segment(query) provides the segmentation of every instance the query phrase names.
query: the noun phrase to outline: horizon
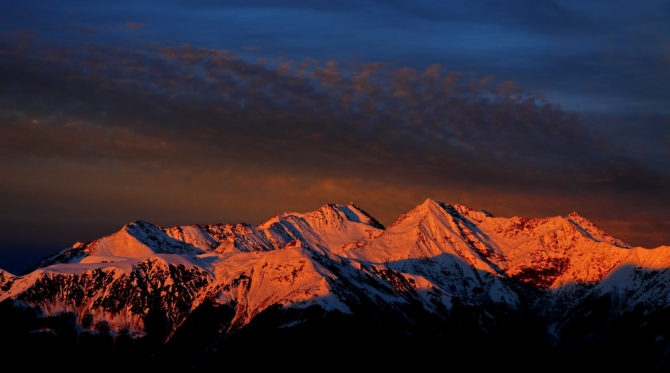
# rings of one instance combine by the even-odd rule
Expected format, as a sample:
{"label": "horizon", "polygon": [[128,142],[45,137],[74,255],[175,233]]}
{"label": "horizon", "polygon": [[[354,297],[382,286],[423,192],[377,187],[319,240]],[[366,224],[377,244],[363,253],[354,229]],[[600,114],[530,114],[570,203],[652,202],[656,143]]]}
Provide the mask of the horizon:
{"label": "horizon", "polygon": [[221,222],[256,223],[285,211],[313,211],[324,204],[352,201],[386,225],[427,198],[489,211],[496,216],[548,217],[577,211],[608,233],[632,245],[651,248],[670,244],[670,69],[670,6],[651,0],[618,0],[602,4],[574,1],[525,1],[508,5],[486,0],[442,4],[424,0],[410,4],[370,0],[341,4],[292,0],[245,2],[122,1],[107,5],[71,0],[55,4],[42,1],[0,4],[0,172],[6,176],[0,187],[0,268],[29,268],[36,260],[80,241],[89,241],[112,233],[137,218],[163,226]]}
{"label": "horizon", "polygon": [[[143,222],[148,223],[162,229],[167,229],[179,226],[233,224],[244,224],[256,226],[264,225],[264,223],[284,214],[306,214],[314,212],[323,208],[329,205],[346,206],[353,204],[373,218],[378,221],[387,229],[406,214],[429,201],[445,203],[452,206],[462,206],[480,212],[485,212],[490,214],[495,218],[510,219],[516,217],[531,219],[538,219],[559,217],[567,219],[570,215],[575,214],[593,223],[597,226],[602,229],[597,223],[576,211],[572,211],[568,213],[549,216],[503,216],[495,214],[488,210],[473,208],[467,205],[447,203],[438,199],[426,198],[425,200],[411,208],[397,215],[394,220],[386,221],[382,221],[363,207],[353,201],[346,203],[327,203],[309,211],[285,211],[278,213],[256,222],[235,221],[215,222],[202,222],[171,225],[165,226],[141,219],[136,219],[125,223],[116,229],[98,237],[88,240],[79,240],[58,248],[44,247],[32,247],[36,251],[27,256],[18,256],[12,260],[8,260],[9,266],[0,268],[15,275],[21,275],[31,268],[38,264],[40,260],[50,257],[59,252],[72,247],[78,243],[86,243],[115,234],[128,225],[137,222]],[[621,239],[620,237],[605,230],[606,233],[617,239]],[[643,246],[632,244],[624,240],[622,240],[634,248]],[[642,247],[647,249],[653,249],[667,245],[663,244],[656,247]]]}

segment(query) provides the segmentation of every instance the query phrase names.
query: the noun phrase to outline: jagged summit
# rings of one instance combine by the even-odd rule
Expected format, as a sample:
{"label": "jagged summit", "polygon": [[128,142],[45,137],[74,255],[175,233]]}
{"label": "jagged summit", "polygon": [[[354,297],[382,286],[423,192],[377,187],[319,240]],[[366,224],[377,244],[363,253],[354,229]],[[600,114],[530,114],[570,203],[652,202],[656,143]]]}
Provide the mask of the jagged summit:
{"label": "jagged summit", "polygon": [[580,228],[583,229],[585,233],[595,240],[606,242],[610,244],[624,248],[632,248],[633,246],[628,244],[625,242],[612,236],[604,231],[591,221],[579,215],[576,211],[569,214],[566,218],[574,224]]}
{"label": "jagged summit", "polygon": [[455,204],[453,207],[460,213],[464,216],[470,219],[478,222],[482,222],[488,218],[493,218],[494,216],[486,210],[476,210],[464,205]]}
{"label": "jagged summit", "polygon": [[406,221],[419,221],[429,215],[441,215],[445,209],[446,204],[429,198],[425,200],[425,201],[406,213],[402,215],[393,223],[387,228],[389,229],[394,228],[403,224],[407,224]]}
{"label": "jagged summit", "polygon": [[39,263],[37,268],[62,263],[77,263],[86,258],[90,262],[98,260],[106,262],[110,258],[145,258],[155,254],[183,254],[198,255],[205,252],[187,243],[173,238],[166,234],[165,229],[141,220],[137,220],[125,225],[117,232],[105,237],[87,243],[77,242],[72,247],[64,249],[54,256],[46,258]]}
{"label": "jagged summit", "polygon": [[292,215],[306,218],[312,221],[320,220],[322,223],[334,226],[341,226],[347,222],[362,223],[378,229],[384,229],[384,226],[366,212],[352,202],[347,205],[331,204],[327,204],[315,211],[301,214],[297,213],[281,214],[282,217]]}
{"label": "jagged summit", "polygon": [[[670,280],[670,246],[653,249],[634,248],[604,232],[592,222],[576,213],[546,218],[500,217],[462,205],[427,199],[386,228],[356,204],[325,204],[315,211],[282,213],[260,224],[199,224],[165,228],[140,220],[124,225],[118,232],[87,243],[80,242],[42,261],[35,270],[21,277],[0,270],[0,301],[15,302],[50,318],[66,312],[76,314],[77,330],[91,331],[98,321],[117,334],[128,329],[138,338],[152,325],[164,325],[166,337],[172,335],[202,307],[224,308],[231,319],[211,327],[226,335],[244,328],[259,315],[279,309],[295,316],[312,310],[354,317],[368,311],[367,320],[393,320],[403,325],[420,325],[425,318],[451,325],[455,316],[468,318],[481,331],[517,312],[542,319],[554,339],[568,334],[575,315],[581,315],[579,307],[606,296],[611,305],[607,316],[613,320],[635,309],[654,310],[669,306],[670,288],[661,285]],[[302,322],[298,315],[286,321],[286,326]]]}
{"label": "jagged summit", "polygon": [[145,221],[143,220],[139,219],[124,225],[122,229],[130,228],[135,227],[153,227],[158,228],[162,228],[158,226]]}

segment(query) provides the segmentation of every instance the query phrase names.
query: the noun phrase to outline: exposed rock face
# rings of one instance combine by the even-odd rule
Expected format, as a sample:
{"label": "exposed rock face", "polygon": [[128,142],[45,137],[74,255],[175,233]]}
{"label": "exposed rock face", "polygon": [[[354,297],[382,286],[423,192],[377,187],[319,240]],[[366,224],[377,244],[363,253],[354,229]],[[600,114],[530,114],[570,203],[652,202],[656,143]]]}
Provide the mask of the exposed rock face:
{"label": "exposed rock face", "polygon": [[[670,305],[670,246],[653,249],[634,248],[606,233],[578,214],[538,219],[495,217],[488,212],[427,200],[386,228],[356,205],[327,205],[311,213],[284,213],[256,226],[240,224],[195,225],[163,228],[139,221],[124,226],[119,232],[88,243],[78,243],[41,262],[32,273],[19,277],[0,270],[0,301],[36,310],[40,318],[72,313],[78,333],[106,332],[138,338],[154,333],[162,342],[177,338],[200,323],[214,328],[208,344],[246,329],[260,314],[273,314],[282,309],[277,327],[292,328],[306,321],[316,308],[320,315],[343,315],[355,319],[366,318],[412,331],[423,330],[439,335],[452,326],[494,335],[525,318],[532,321],[554,345],[572,347],[591,343],[640,311],[644,317]],[[581,320],[592,318],[599,314],[597,323],[579,327]]]}
{"label": "exposed rock face", "polygon": [[158,317],[168,330],[176,328],[199,302],[198,298],[213,279],[209,272],[182,260],[175,260],[168,255],[150,257],[127,267],[119,266],[115,267],[100,265],[84,269],[76,267],[67,272],[67,265],[57,265],[64,268],[56,268],[48,267],[37,270],[24,277],[16,278],[5,290],[2,298],[9,298],[38,309],[45,315],[72,312],[77,316],[76,322],[86,329],[93,329],[101,322],[116,331],[122,331],[139,336],[144,335],[148,317]]}

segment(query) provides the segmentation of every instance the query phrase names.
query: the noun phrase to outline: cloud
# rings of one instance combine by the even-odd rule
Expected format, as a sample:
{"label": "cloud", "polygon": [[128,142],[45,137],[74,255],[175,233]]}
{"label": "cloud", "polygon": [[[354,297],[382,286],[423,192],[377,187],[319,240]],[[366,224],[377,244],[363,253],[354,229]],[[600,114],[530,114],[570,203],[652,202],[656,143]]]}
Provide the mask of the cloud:
{"label": "cloud", "polygon": [[[97,133],[115,133],[98,139],[119,136],[115,130],[135,131],[139,129],[157,136],[180,136],[186,130],[225,134],[239,141],[235,148],[245,149],[253,137],[261,141],[254,145],[260,158],[285,146],[284,155],[292,166],[308,163],[296,149],[310,149],[322,158],[347,162],[347,157],[327,153],[340,148],[363,159],[385,159],[400,169],[414,162],[416,167],[435,170],[439,167],[481,176],[485,173],[508,179],[554,179],[562,173],[590,170],[587,177],[582,171],[573,176],[590,180],[605,180],[612,169],[627,176],[626,168],[638,168],[635,162],[608,149],[608,145],[590,135],[578,118],[541,98],[522,91],[512,82],[495,83],[492,77],[480,78],[444,72],[436,64],[423,72],[380,65],[339,65],[335,60],[320,64],[310,61],[284,61],[279,66],[253,64],[225,51],[211,50],[185,45],[178,47],[157,46],[143,51],[88,45],[84,51],[44,47],[10,72],[4,98],[18,105],[18,110],[4,110],[8,121],[15,121],[17,134],[31,129],[27,115],[40,115],[49,117],[49,130],[41,129],[36,133],[63,133],[64,147],[72,151],[73,145],[64,141],[78,136],[62,125],[73,122],[86,123],[85,130]],[[196,135],[189,136],[223,153],[227,149]],[[38,104],[30,99],[42,96]],[[655,178],[645,175],[650,183]],[[36,146],[25,149],[42,149]]]}
{"label": "cloud", "polygon": [[39,34],[37,31],[28,29],[25,29],[21,30],[15,30],[11,33],[12,37],[20,43],[23,44],[31,42],[36,40],[39,39]]}
{"label": "cloud", "polygon": [[[384,211],[386,220],[401,207],[410,207],[428,197],[454,196],[461,203],[505,201],[531,214],[558,210],[568,202],[596,210],[616,199],[646,206],[667,203],[668,176],[653,170],[588,130],[579,117],[537,95],[522,90],[515,82],[448,71],[438,64],[421,71],[381,63],[367,64],[312,60],[255,62],[231,52],[184,45],[179,46],[151,45],[141,50],[92,44],[64,46],[33,42],[31,48],[5,41],[1,47],[9,53],[1,56],[3,85],[0,89],[0,122],[4,134],[0,140],[0,157],[6,161],[5,172],[12,173],[28,164],[34,170],[48,169],[51,163],[67,169],[80,165],[95,172],[90,188],[78,187],[104,199],[106,183],[115,186],[114,175],[125,184],[145,200],[142,206],[172,216],[207,205],[208,200],[219,198],[238,212],[254,210],[237,216],[254,216],[326,203],[346,198],[363,205],[359,198]],[[19,184],[39,180],[66,194],[74,170],[42,176],[25,173],[8,188],[21,188]],[[166,200],[175,201],[173,211],[160,206]],[[618,205],[615,211],[630,211]],[[385,203],[400,207],[382,208]]]}
{"label": "cloud", "polygon": [[129,22],[123,23],[125,24],[118,25],[114,28],[119,29],[128,29],[136,32],[145,27],[146,26],[142,23],[127,21]]}

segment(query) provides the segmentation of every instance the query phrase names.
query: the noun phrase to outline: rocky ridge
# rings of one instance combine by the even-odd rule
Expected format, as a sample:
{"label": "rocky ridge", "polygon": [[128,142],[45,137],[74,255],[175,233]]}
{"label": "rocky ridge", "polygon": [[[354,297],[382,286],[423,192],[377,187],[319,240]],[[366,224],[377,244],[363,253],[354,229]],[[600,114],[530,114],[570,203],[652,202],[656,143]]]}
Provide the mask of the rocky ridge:
{"label": "rocky ridge", "polygon": [[[153,332],[163,343],[175,336],[203,306],[228,310],[217,324],[219,338],[244,330],[260,315],[282,309],[281,328],[303,323],[304,312],[318,308],[322,313],[374,318],[413,330],[425,318],[438,325],[463,325],[465,319],[484,332],[496,333],[511,315],[534,315],[552,346],[570,342],[569,347],[591,343],[594,333],[603,333],[631,314],[646,316],[670,305],[670,287],[666,286],[670,272],[670,246],[648,249],[633,247],[611,236],[577,213],[541,219],[503,218],[462,206],[427,200],[386,228],[356,205],[326,205],[313,213],[282,213],[258,225],[236,224],[195,225],[163,228],[139,220],[124,226],[119,232],[88,243],[78,243],[42,261],[32,272],[19,277],[0,270],[0,303],[32,309],[42,318],[71,313],[79,333],[106,331],[139,339]],[[596,329],[580,330],[575,326],[592,316],[602,302],[607,304]]]}

